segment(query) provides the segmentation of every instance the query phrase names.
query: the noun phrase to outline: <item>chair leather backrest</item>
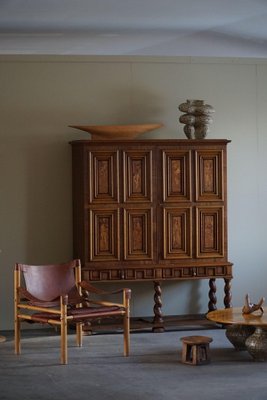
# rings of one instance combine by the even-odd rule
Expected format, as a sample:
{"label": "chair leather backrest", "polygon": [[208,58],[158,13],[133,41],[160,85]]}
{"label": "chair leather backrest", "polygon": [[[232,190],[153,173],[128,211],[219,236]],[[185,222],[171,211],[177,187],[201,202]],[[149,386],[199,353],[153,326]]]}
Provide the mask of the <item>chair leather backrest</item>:
{"label": "chair leather backrest", "polygon": [[69,263],[69,264],[41,265],[36,266],[26,265],[21,265],[21,269],[23,273],[25,281],[27,291],[37,298],[44,301],[51,301],[57,298],[61,295],[68,294],[75,285],[75,279],[74,275],[73,264]]}

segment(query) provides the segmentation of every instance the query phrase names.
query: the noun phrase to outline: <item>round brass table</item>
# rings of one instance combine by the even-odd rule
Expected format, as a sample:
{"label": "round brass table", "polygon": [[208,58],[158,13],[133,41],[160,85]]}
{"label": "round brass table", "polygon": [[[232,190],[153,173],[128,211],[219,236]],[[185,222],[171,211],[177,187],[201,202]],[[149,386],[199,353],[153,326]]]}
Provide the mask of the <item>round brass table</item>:
{"label": "round brass table", "polygon": [[237,350],[247,350],[254,359],[256,361],[267,361],[267,316],[258,311],[250,314],[242,314],[242,307],[239,308],[233,308],[221,309],[209,312],[205,317],[211,321],[227,325],[226,330],[226,335],[229,340]]}

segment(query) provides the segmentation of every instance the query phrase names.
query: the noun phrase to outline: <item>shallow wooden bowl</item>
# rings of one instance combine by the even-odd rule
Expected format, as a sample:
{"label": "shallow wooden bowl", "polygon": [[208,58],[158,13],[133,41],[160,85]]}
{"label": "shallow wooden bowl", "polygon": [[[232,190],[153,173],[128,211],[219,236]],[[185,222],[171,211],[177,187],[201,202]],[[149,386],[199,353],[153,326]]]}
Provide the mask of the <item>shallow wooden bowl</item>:
{"label": "shallow wooden bowl", "polygon": [[70,125],[70,127],[78,129],[87,132],[91,134],[91,139],[95,140],[99,140],[128,139],[134,139],[146,132],[162,127],[163,125],[159,123],[147,124],[125,125],[108,125],[90,126]]}

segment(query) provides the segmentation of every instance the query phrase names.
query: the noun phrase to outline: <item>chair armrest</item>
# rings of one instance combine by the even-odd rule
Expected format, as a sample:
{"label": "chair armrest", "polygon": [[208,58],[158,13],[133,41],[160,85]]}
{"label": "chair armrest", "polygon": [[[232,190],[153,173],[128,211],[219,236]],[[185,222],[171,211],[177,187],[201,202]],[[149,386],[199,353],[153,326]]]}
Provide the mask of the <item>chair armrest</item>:
{"label": "chair armrest", "polygon": [[60,306],[60,301],[62,298],[62,302],[64,305],[68,305],[68,295],[66,294],[61,295],[59,298],[50,300],[51,301],[43,300],[39,299],[34,296],[23,287],[19,287],[18,289],[19,293],[20,296],[20,300],[24,300],[21,297],[22,297],[28,301],[28,304],[32,306],[41,307],[53,307]]}
{"label": "chair armrest", "polygon": [[31,302],[37,302],[41,303],[43,301],[39,299],[34,296],[23,287],[18,287],[18,292],[20,296],[21,301],[22,299],[22,298],[27,300]]}
{"label": "chair armrest", "polygon": [[79,281],[79,286],[83,289],[89,292],[100,295],[110,295],[117,294],[121,293],[124,294],[127,299],[130,299],[131,297],[131,289],[127,288],[123,288],[113,291],[104,291],[101,289],[97,288],[92,285],[87,281],[81,281],[80,283]]}

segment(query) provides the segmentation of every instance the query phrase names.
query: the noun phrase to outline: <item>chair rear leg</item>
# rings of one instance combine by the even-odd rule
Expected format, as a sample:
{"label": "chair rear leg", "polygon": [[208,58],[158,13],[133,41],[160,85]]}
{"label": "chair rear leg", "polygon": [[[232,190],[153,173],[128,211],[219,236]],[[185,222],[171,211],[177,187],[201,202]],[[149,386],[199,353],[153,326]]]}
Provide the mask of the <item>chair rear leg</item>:
{"label": "chair rear leg", "polygon": [[76,342],[77,346],[82,347],[82,330],[83,324],[81,323],[77,323],[76,326]]}
{"label": "chair rear leg", "polygon": [[123,320],[124,330],[124,356],[129,356],[130,338],[130,322],[129,315],[127,312],[124,316],[124,322]]}
{"label": "chair rear leg", "polygon": [[20,329],[21,323],[19,319],[16,315],[15,320],[14,332],[15,338],[14,336],[15,350],[15,354],[19,355],[20,353],[21,355],[21,334]]}

